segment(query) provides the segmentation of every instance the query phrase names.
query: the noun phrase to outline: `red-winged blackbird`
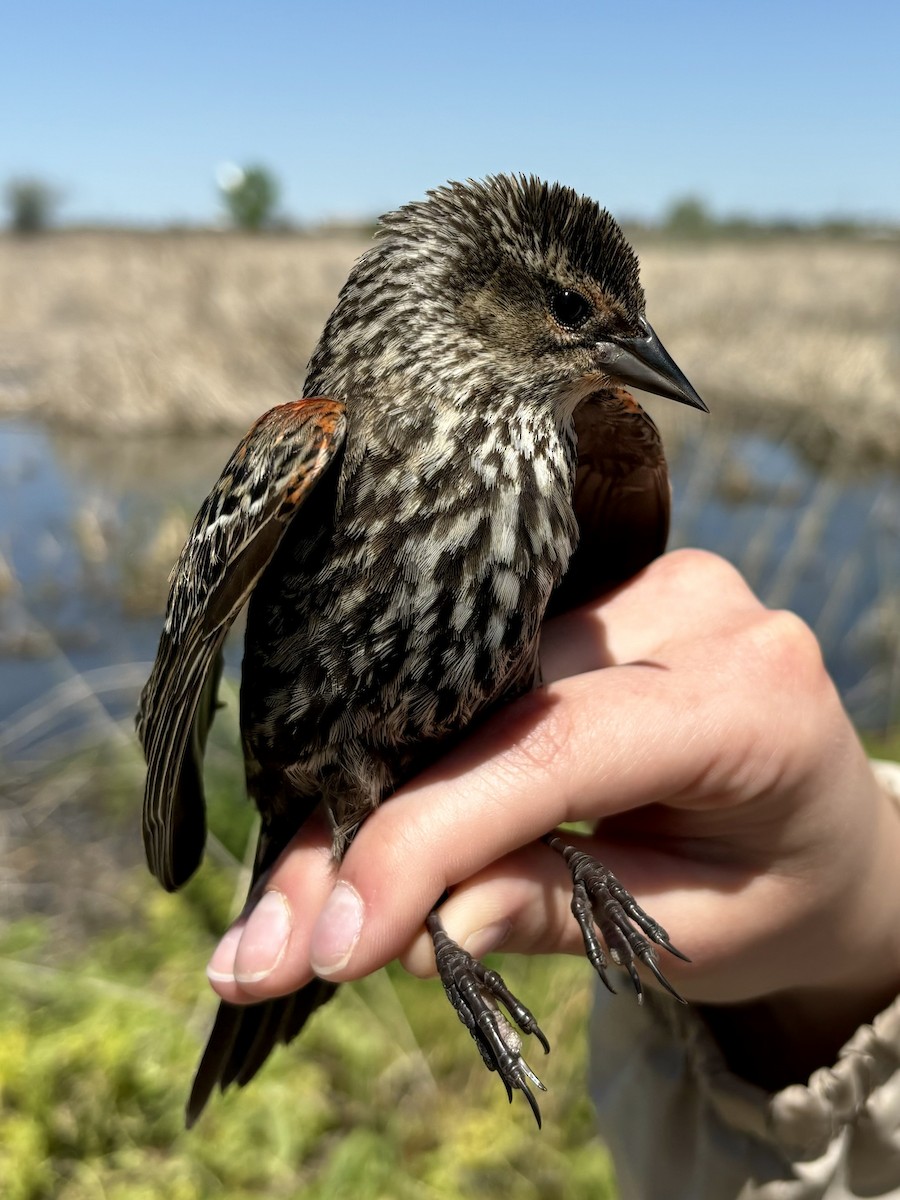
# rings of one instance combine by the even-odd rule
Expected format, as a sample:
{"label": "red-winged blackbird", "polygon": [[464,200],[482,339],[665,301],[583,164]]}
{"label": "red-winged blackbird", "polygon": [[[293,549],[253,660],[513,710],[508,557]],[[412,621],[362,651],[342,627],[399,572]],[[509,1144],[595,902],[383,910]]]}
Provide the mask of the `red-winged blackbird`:
{"label": "red-winged blackbird", "polygon": [[[164,630],[136,723],[148,762],[143,827],[149,866],[166,889],[178,889],[198,867],[206,839],[201,756],[214,710],[222,642],[239,609],[249,600],[240,716],[249,789],[262,817],[253,880],[259,881],[313,810],[323,804],[334,831],[334,857],[339,860],[365,816],[486,714],[535,685],[543,616],[573,605],[629,577],[664,549],[671,501],[665,461],[656,428],[621,385],[628,384],[706,409],[647,323],[636,257],[611,215],[570,189],[529,178],[498,177],[444,187],[384,218],[379,238],[354,266],[311,360],[303,398],[262,415],[234,453],[199,513],[173,574]],[[498,1071],[509,1093],[521,1089],[541,1121],[529,1083],[543,1087],[520,1054],[521,1038],[496,1005],[549,1048],[534,1018],[500,981],[447,937],[435,908],[428,920],[444,987],[489,1068]],[[215,1085],[249,1082],[277,1042],[289,1042],[336,987],[318,979],[290,996],[245,1008],[222,1003],[188,1103],[189,1124],[198,1116]],[[590,959],[605,980],[606,954],[628,969],[640,994],[635,958],[662,978],[651,941],[675,952],[665,933],[601,865],[548,834],[573,871],[573,905]]]}

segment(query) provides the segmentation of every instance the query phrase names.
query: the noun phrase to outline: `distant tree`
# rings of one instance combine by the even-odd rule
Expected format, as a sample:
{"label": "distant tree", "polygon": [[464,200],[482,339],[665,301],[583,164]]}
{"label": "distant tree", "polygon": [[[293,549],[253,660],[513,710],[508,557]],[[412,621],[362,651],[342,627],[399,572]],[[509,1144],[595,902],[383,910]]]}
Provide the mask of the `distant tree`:
{"label": "distant tree", "polygon": [[277,180],[271,172],[260,166],[254,166],[244,169],[234,169],[220,185],[224,202],[234,225],[240,229],[256,231],[272,224],[280,190]]}
{"label": "distant tree", "polygon": [[821,232],[830,237],[842,238],[858,236],[864,229],[864,223],[850,216],[838,216],[834,217],[826,217],[821,224]]}
{"label": "distant tree", "polygon": [[57,189],[39,179],[31,178],[10,179],[5,188],[5,202],[10,214],[10,229],[15,233],[21,235],[36,234],[46,230],[52,222],[54,211],[61,198]]}
{"label": "distant tree", "polygon": [[703,201],[697,197],[688,196],[673,201],[663,221],[663,228],[666,233],[681,237],[700,237],[708,235],[715,227],[715,222]]}

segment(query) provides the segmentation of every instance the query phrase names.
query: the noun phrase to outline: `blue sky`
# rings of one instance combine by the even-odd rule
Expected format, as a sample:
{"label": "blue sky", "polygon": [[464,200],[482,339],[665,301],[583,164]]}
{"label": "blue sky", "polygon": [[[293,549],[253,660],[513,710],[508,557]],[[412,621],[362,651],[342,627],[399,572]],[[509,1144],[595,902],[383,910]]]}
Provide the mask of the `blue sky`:
{"label": "blue sky", "polygon": [[900,220],[900,6],[890,0],[850,5],[808,0],[585,2],[578,0],[373,3],[175,0],[70,3],[36,0],[31,4],[6,5],[0,18],[0,181],[22,174],[36,175],[64,189],[64,219],[142,222],[211,221],[219,209],[213,173],[220,162],[264,163],[282,180],[284,211],[301,220],[376,214],[447,180],[505,170],[536,172],[589,192],[620,216],[658,216],[673,197],[694,193],[718,211],[808,217],[840,213]]}

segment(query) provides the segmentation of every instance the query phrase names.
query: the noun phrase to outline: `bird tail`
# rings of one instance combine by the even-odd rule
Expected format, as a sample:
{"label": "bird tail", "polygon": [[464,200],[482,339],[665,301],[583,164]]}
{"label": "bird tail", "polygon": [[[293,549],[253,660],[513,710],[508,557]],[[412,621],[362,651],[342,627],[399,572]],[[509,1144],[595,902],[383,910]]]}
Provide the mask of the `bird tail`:
{"label": "bird tail", "polygon": [[254,1077],[276,1045],[289,1043],[298,1035],[313,1012],[334,995],[338,985],[316,979],[291,995],[249,1006],[237,1006],[222,1001],[195,1077],[186,1109],[186,1122],[188,1129],[195,1123],[217,1085],[223,1091],[233,1083],[242,1088]]}
{"label": "bird tail", "polygon": [[[310,1016],[333,996],[338,985],[315,979],[298,991],[283,997],[246,1006],[221,1002],[205,1049],[196,1073],[186,1108],[186,1124],[189,1129],[197,1120],[217,1085],[223,1093],[232,1083],[242,1088],[254,1077],[277,1045],[290,1043],[300,1032]],[[248,906],[260,889],[263,879],[303,822],[314,809],[317,798],[311,798],[305,811],[298,811],[298,806],[281,803],[263,812],[252,875]],[[252,795],[262,791],[271,797],[284,782],[280,775],[264,774],[248,753],[248,785]]]}

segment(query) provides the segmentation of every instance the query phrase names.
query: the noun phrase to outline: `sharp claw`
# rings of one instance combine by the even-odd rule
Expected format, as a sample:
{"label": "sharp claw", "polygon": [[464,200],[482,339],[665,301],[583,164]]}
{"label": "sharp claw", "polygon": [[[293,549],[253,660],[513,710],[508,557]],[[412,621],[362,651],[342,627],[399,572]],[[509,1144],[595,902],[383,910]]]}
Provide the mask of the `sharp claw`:
{"label": "sharp claw", "polygon": [[[639,1004],[643,1002],[643,991],[642,982],[633,962],[628,962],[627,967]],[[658,975],[660,974],[657,969],[655,973]]]}
{"label": "sharp claw", "polygon": [[[529,1086],[529,1080],[538,1090],[547,1091],[546,1087],[525,1061],[520,1052],[522,1041],[520,1033],[534,1034],[548,1054],[550,1049],[549,1041],[530,1012],[508,988],[499,973],[487,969],[448,937],[436,910],[432,910],[426,923],[434,943],[438,971],[448,996],[462,1023],[468,1028],[488,1069],[498,1072],[511,1104],[514,1090],[522,1091],[533,1113],[539,1129],[542,1123],[539,1107]],[[500,1009],[501,1004],[510,1018]]]}
{"label": "sharp claw", "polygon": [[690,964],[692,960],[688,956],[679,950],[667,939],[659,941],[659,943],[666,951],[682,961]]}
{"label": "sharp claw", "polygon": [[587,956],[605,986],[612,993],[616,993],[606,974],[607,958],[627,970],[640,1004],[643,999],[643,986],[637,970],[637,961],[642,962],[650,969],[662,987],[682,1003],[686,1003],[658,967],[653,946],[657,945],[686,963],[691,960],[670,942],[667,932],[639,906],[631,895],[611,873],[591,856],[551,834],[542,840],[564,857],[573,880],[572,911],[581,929]]}
{"label": "sharp claw", "polygon": [[530,1106],[536,1121],[537,1126],[540,1130],[542,1126],[542,1120],[539,1107],[535,1098],[527,1084],[522,1080],[518,1086],[525,1096]]}
{"label": "sharp claw", "polygon": [[604,985],[611,994],[617,994],[615,989],[610,981],[606,972],[601,967],[594,963],[595,970]]}
{"label": "sharp claw", "polygon": [[673,986],[654,962],[648,961],[646,964],[650,969],[661,986],[683,1005],[688,1003]]}
{"label": "sharp claw", "polygon": [[521,1062],[521,1068],[527,1075],[539,1090],[546,1092],[547,1089],[540,1079],[523,1059]]}

